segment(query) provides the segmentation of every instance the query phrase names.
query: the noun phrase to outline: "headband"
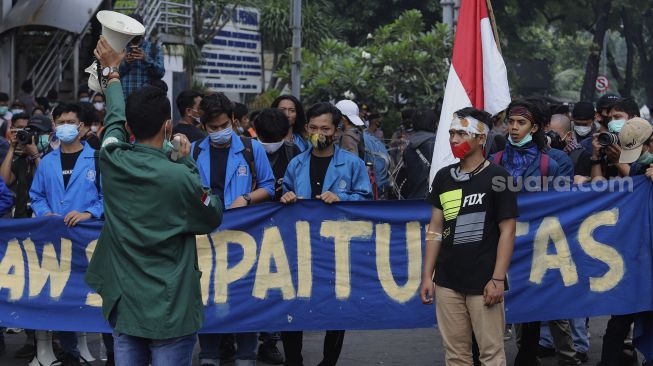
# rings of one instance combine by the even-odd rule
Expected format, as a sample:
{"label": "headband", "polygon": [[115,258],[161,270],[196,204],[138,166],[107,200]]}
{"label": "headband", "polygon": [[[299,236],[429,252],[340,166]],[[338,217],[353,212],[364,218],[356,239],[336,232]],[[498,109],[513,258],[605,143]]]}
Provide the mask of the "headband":
{"label": "headband", "polygon": [[479,135],[487,135],[489,129],[488,125],[470,116],[465,117],[461,118],[455,115],[454,116],[450,128],[450,130],[464,131],[470,134]]}
{"label": "headband", "polygon": [[509,116],[520,116],[525,118],[531,122],[534,126],[536,124],[535,119],[532,113],[525,107],[521,106],[513,107],[510,111]]}

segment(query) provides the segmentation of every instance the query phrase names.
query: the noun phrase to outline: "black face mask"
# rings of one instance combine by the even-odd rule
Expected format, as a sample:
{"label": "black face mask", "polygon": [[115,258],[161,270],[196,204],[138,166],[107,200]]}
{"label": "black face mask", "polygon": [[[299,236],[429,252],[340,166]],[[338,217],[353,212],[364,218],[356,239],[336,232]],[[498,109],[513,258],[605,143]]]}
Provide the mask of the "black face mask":
{"label": "black face mask", "polygon": [[549,143],[550,147],[556,149],[561,150],[565,148],[566,146],[566,141],[562,140],[559,134],[553,131],[549,131],[545,134]]}

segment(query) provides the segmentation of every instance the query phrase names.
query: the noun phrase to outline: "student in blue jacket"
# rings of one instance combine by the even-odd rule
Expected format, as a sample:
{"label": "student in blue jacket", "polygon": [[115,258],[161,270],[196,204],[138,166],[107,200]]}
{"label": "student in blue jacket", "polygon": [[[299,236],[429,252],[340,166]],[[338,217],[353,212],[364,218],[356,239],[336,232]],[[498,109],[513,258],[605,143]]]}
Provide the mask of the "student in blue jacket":
{"label": "student in blue jacket", "polygon": [[[211,190],[223,203],[223,208],[230,209],[268,201],[274,196],[275,179],[265,151],[260,142],[244,137],[239,137],[233,130],[233,104],[223,93],[216,93],[203,98],[200,104],[201,122],[209,136],[193,143],[191,149],[191,154],[196,161],[203,185]],[[258,342],[257,332],[235,334],[237,346],[236,363],[240,365],[255,365]],[[200,365],[218,365],[220,358],[220,334],[199,334],[199,341],[201,350],[199,355]]]}
{"label": "student in blue jacket", "polygon": [[[543,191],[542,178],[552,178],[563,177],[569,181],[569,175],[561,170],[555,158],[549,154],[554,149],[548,149],[543,128],[547,124],[549,116],[539,103],[525,100],[515,100],[508,107],[508,127],[509,137],[505,150],[498,152],[488,159],[505,168],[515,183],[519,182],[521,186],[511,183],[509,187],[520,187],[522,192]],[[540,321],[515,325],[521,328],[521,336],[518,353],[514,362],[515,366],[528,366],[536,364],[537,353],[540,336]],[[580,364],[573,346],[570,325],[568,320],[554,320],[549,322],[549,327],[559,349],[557,355],[560,364],[571,365]],[[548,184],[550,189],[554,188],[555,184]]]}
{"label": "student in blue jacket", "polygon": [[[280,203],[291,204],[300,199],[318,199],[328,204],[340,201],[372,200],[372,189],[365,164],[358,156],[335,146],[333,142],[337,126],[342,118],[341,113],[335,106],[329,103],[319,103],[312,106],[307,113],[308,123],[306,129],[310,136],[311,148],[292,159],[287,169],[283,182],[283,189],[284,193]],[[299,332],[282,332],[282,338],[287,366],[296,366],[303,365],[303,359],[301,354],[303,333]],[[336,365],[343,345],[345,330],[331,330],[326,333],[324,344],[323,359],[320,365]]]}
{"label": "student in blue jacket", "polygon": [[[93,218],[100,219],[103,214],[103,198],[100,185],[96,183],[97,175],[94,156],[95,150],[85,143],[80,142],[80,107],[73,103],[58,106],[53,113],[54,122],[56,127],[55,134],[61,143],[59,147],[43,157],[36,171],[29,193],[31,200],[31,206],[36,216],[57,216],[62,217],[65,224],[72,227],[83,221]],[[79,361],[79,352],[77,348],[77,338],[75,332],[60,332],[59,337],[64,353],[60,360],[65,364],[74,364]]]}

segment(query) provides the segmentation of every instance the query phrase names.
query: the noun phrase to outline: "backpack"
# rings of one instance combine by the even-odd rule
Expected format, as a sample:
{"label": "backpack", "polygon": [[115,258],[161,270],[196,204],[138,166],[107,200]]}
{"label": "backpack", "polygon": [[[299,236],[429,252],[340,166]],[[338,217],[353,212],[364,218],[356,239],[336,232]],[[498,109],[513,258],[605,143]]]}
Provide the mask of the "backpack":
{"label": "backpack", "polygon": [[388,186],[390,181],[389,178],[389,169],[390,163],[389,154],[384,144],[376,138],[368,133],[365,133],[364,139],[365,147],[364,161],[367,163],[372,163],[374,174],[376,179],[376,183],[380,191],[384,191]]}
{"label": "backpack", "polygon": [[[243,154],[246,161],[250,169],[252,181],[252,187],[250,192],[252,192],[256,189],[257,185],[257,174],[253,152],[253,148],[252,139],[248,137],[243,136],[239,136],[244,146]],[[200,153],[199,144],[201,140],[194,143],[193,156],[193,160],[196,161]]]}
{"label": "backpack", "polygon": [[[541,177],[548,177],[549,169],[549,156],[546,154],[542,153],[541,155],[540,162],[540,166],[539,168]],[[493,162],[497,165],[501,166],[501,162],[504,151],[503,150],[498,152],[494,155]]]}

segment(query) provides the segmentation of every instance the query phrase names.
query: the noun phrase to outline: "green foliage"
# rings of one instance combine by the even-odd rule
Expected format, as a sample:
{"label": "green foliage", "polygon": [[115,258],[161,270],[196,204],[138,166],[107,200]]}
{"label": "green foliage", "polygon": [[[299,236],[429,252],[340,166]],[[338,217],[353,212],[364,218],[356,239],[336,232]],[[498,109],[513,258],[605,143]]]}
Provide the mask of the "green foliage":
{"label": "green foliage", "polygon": [[[348,97],[360,102],[367,102],[374,108],[397,110],[404,105],[427,107],[435,107],[442,95],[448,71],[448,58],[451,52],[451,38],[447,26],[439,23],[426,32],[421,13],[417,9],[405,12],[392,23],[378,28],[364,44],[355,47],[334,39],[322,40],[315,51],[304,49],[302,55],[302,100],[308,104],[320,101],[337,100]],[[284,67],[277,75],[286,83],[290,83],[290,74],[289,67]]]}

